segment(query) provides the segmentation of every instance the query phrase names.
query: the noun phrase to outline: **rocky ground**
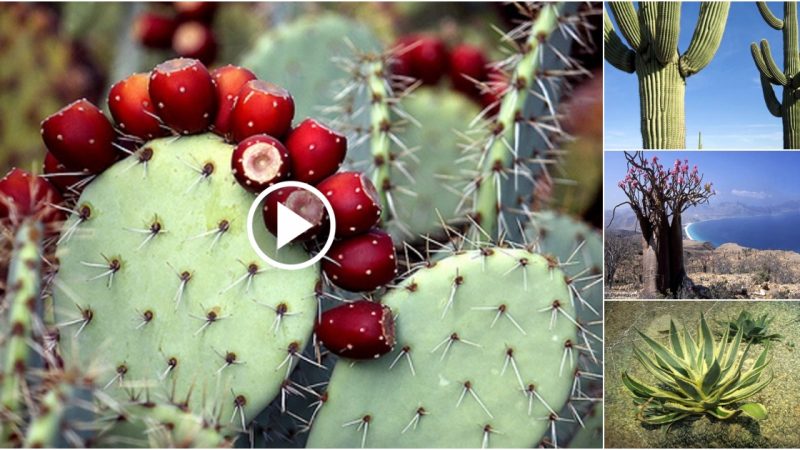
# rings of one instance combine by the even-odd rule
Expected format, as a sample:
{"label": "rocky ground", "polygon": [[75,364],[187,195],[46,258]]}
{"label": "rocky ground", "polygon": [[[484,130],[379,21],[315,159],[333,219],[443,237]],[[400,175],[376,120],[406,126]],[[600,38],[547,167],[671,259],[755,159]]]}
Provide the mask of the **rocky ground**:
{"label": "rocky ground", "polygon": [[[745,302],[651,301],[614,301],[606,302],[605,340],[606,344],[605,403],[605,444],[611,448],[781,448],[800,447],[800,370],[800,352],[794,345],[800,342],[800,302]],[[692,328],[698,323],[700,312],[704,312],[712,329],[720,329],[715,320],[733,319],[743,309],[748,309],[753,315],[768,314],[775,317],[770,329],[784,336],[782,341],[771,344],[771,369],[774,373],[774,381],[749,401],[761,402],[768,410],[768,419],[759,422],[740,416],[729,421],[714,420],[704,417],[697,420],[680,422],[669,428],[643,425],[636,419],[637,409],[621,381],[621,373],[626,370],[646,382],[654,382],[633,356],[633,345],[643,346],[635,328],[650,336],[660,336],[663,340],[671,318],[688,323]],[[756,356],[755,351],[745,364],[751,364]]]}
{"label": "rocky ground", "polygon": [[[734,244],[723,244],[715,249],[710,243],[688,240],[684,240],[684,259],[688,276],[697,287],[694,298],[755,299],[800,299],[800,254],[788,251],[750,249]],[[610,286],[606,282],[606,299],[638,299],[640,269],[639,264],[639,235],[631,232],[607,231],[606,239],[623,239],[626,243],[615,277],[615,283]]]}

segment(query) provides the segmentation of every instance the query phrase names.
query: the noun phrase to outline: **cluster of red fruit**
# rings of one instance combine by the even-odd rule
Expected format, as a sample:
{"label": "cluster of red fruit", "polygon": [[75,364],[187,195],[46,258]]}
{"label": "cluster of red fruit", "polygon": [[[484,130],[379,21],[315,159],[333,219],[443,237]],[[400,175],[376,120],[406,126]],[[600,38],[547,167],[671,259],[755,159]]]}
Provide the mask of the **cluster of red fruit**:
{"label": "cluster of red fruit", "polygon": [[[41,131],[48,153],[45,166],[46,174],[70,173],[99,174],[122,157],[125,143],[140,142],[171,134],[186,135],[212,131],[236,145],[231,157],[232,173],[244,189],[257,193],[278,182],[291,179],[314,185],[329,199],[336,219],[336,241],[323,265],[324,272],[334,284],[349,291],[371,291],[390,282],[395,277],[397,265],[391,236],[376,227],[380,219],[381,207],[376,189],[368,178],[357,172],[338,172],[347,152],[347,138],[313,119],[306,119],[292,129],[295,102],[287,90],[259,79],[249,69],[228,65],[210,72],[199,60],[180,58],[164,62],[148,73],[135,74],[115,84],[110,90],[108,104],[117,130],[96,106],[85,100],[76,101],[43,121]],[[325,209],[316,197],[302,189],[284,188],[267,197],[264,208],[264,220],[270,231],[277,235],[277,202],[282,203],[316,226],[300,237],[311,240],[328,225]],[[43,179],[37,177],[36,189],[30,189],[31,174],[15,171],[0,182],[0,197],[10,197],[4,203],[17,204],[21,215],[29,215],[34,204],[43,209],[49,203],[59,204],[62,198],[56,188]],[[59,189],[68,190],[70,180],[53,176]],[[0,212],[9,215],[8,207]]]}
{"label": "cluster of red fruit", "polygon": [[[45,168],[47,174],[69,174],[69,177],[54,177],[55,185],[16,168],[0,182],[0,216],[22,217],[37,214],[45,221],[63,220],[63,213],[52,206],[63,202],[59,191],[77,190],[65,179],[80,174],[86,176],[100,174],[128,152],[126,146],[168,135],[187,135],[211,131],[236,144],[230,158],[233,174],[242,187],[252,192],[259,192],[277,182],[291,179],[315,185],[330,202],[336,219],[335,242],[322,266],[324,273],[337,286],[350,291],[371,291],[390,282],[397,274],[397,264],[393,243],[388,233],[377,228],[381,213],[378,193],[370,180],[359,172],[338,172],[347,151],[347,138],[313,119],[306,119],[293,128],[294,104],[292,96],[279,86],[260,80],[249,70],[229,65],[210,72],[199,60],[179,58],[159,64],[149,73],[134,74],[114,85],[110,90],[108,104],[116,129],[98,107],[82,98],[44,120],[41,127],[42,138],[48,150]],[[394,344],[392,312],[377,303],[359,301],[326,311],[317,325],[318,338],[334,353],[353,358],[376,357],[389,351]],[[273,234],[277,234],[277,202],[282,203],[316,226],[300,238],[312,239],[329,224],[325,209],[316,197],[303,189],[283,188],[268,196],[263,211],[265,223]]]}
{"label": "cluster of red fruit", "polygon": [[147,48],[158,49],[172,49],[178,56],[197,59],[206,64],[211,64],[215,60],[217,52],[217,44],[214,32],[210,26],[214,18],[218,4],[214,2],[171,2],[171,14],[152,11],[143,12],[136,18],[133,28],[133,34],[136,41]]}
{"label": "cluster of red fruit", "polygon": [[[492,67],[482,49],[468,44],[460,44],[450,51],[444,41],[433,35],[409,35],[399,39],[393,48],[399,49],[391,69],[394,74],[405,76],[420,80],[424,85],[436,85],[447,75],[453,88],[484,107],[495,105],[498,99],[498,93],[502,91],[506,77],[496,68]],[[480,83],[485,85],[484,89],[480,88]]]}

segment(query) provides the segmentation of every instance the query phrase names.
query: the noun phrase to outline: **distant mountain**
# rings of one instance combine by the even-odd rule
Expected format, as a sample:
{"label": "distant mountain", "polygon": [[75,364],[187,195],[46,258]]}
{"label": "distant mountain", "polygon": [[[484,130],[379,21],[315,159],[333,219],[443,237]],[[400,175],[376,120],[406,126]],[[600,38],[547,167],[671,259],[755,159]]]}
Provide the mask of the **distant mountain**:
{"label": "distant mountain", "polygon": [[[708,220],[736,217],[779,214],[784,213],[800,212],[800,200],[793,200],[774,205],[759,205],[747,204],[737,201],[725,201],[715,202],[712,199],[712,203],[693,208],[683,214],[683,224]],[[606,211],[605,221],[608,229],[614,229],[631,230],[638,229],[638,223],[632,210],[628,206],[617,208],[613,222],[608,226],[612,216],[610,209]]]}

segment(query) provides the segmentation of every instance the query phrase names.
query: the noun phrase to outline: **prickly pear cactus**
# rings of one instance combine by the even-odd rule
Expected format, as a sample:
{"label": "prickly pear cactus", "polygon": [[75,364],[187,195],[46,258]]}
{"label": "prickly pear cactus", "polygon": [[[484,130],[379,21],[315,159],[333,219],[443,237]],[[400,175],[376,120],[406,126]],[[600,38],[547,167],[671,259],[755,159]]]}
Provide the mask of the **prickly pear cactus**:
{"label": "prickly pear cactus", "polygon": [[[571,299],[576,305],[576,318],[583,328],[579,330],[579,341],[583,344],[578,355],[577,368],[574,372],[575,381],[568,401],[559,415],[572,419],[561,423],[558,429],[559,441],[565,442],[577,434],[585,435],[589,419],[602,407],[603,383],[603,350],[601,338],[603,334],[602,314],[603,310],[602,277],[602,238],[599,233],[583,223],[571,217],[550,211],[530,213],[527,224],[526,241],[539,251],[560,262],[568,281]],[[602,445],[601,440],[595,439],[593,446]],[[602,413],[600,421],[602,427]]]}
{"label": "prickly pear cactus", "polygon": [[[356,363],[340,360],[333,373],[325,402],[315,421],[308,443],[309,447],[475,447],[479,446],[528,447],[534,445],[562,419],[558,414],[570,395],[578,350],[578,327],[565,276],[554,261],[522,249],[484,248],[450,256],[416,272],[383,298],[383,303],[391,307],[396,317],[396,344],[394,352],[376,360]],[[501,293],[497,288],[499,281],[504,284]]]}
{"label": "prickly pear cactus", "polygon": [[0,444],[8,442],[16,445],[22,440],[14,419],[21,419],[25,396],[27,370],[30,368],[33,356],[29,343],[33,339],[35,326],[41,326],[36,321],[37,317],[36,312],[40,309],[39,296],[41,284],[41,258],[42,226],[36,223],[24,222],[16,233],[7,284],[8,288],[3,306],[8,309],[2,320],[3,337],[0,341],[0,356],[2,356],[2,369],[0,379],[0,422]]}
{"label": "prickly pear cactus", "polygon": [[365,51],[374,51],[379,49],[381,44],[368,27],[363,24],[338,15],[329,13],[318,16],[306,16],[278,27],[261,38],[250,52],[243,56],[241,65],[250,69],[261,79],[266,79],[281,86],[294,93],[304,93],[295,97],[295,117],[301,120],[307,117],[319,116],[321,107],[330,105],[336,92],[334,82],[340,79],[342,74],[335,60],[337,56],[349,55],[350,51],[349,44]]}
{"label": "prickly pear cactus", "polygon": [[[394,238],[410,240],[421,235],[435,235],[441,228],[440,216],[446,220],[452,219],[461,199],[460,194],[451,188],[453,180],[462,177],[462,172],[471,169],[471,164],[463,159],[459,145],[459,134],[468,131],[470,122],[479,112],[478,107],[462,95],[441,89],[421,88],[405,99],[403,105],[407,113],[421,125],[410,123],[405,125],[401,135],[404,144],[411,152],[395,156],[395,166],[402,163],[404,171],[394,168],[392,183],[397,217],[387,223]],[[361,146],[351,152],[354,160],[366,160],[367,146]],[[434,109],[429,105],[438,105]]]}
{"label": "prickly pear cactus", "polygon": [[[176,399],[187,398],[189,408],[197,412],[218,404],[216,412],[231,419],[233,428],[242,428],[275,397],[284,378],[299,361],[316,316],[315,288],[319,280],[318,266],[298,271],[283,271],[269,267],[252,251],[246,233],[246,217],[253,198],[236,183],[230,170],[231,146],[212,134],[156,140],[142,146],[138,152],[110,168],[88,186],[77,203],[73,215],[64,226],[57,253],[60,265],[54,289],[54,303],[66,354],[79,354],[82,361],[98,360],[116,370],[107,381],[115,398],[127,400],[131,391],[160,393]],[[291,263],[307,259],[301,247],[282,248],[284,261]],[[255,226],[258,241],[274,248],[276,239],[262,226]]]}

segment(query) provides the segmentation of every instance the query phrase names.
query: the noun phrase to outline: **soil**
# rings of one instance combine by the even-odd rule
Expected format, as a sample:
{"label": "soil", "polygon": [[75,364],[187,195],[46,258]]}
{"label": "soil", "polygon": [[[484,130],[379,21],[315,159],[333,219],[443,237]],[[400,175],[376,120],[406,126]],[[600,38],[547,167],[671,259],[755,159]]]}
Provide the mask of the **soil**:
{"label": "soil", "polygon": [[[605,315],[606,368],[605,379],[605,444],[610,448],[800,448],[800,350],[794,346],[800,342],[800,303],[769,301],[651,301],[607,301]],[[744,308],[756,316],[767,313],[774,318],[769,331],[783,335],[782,341],[771,343],[770,350],[772,361],[768,370],[774,371],[774,379],[765,389],[747,400],[761,403],[767,408],[768,418],[760,422],[741,416],[726,422],[704,416],[696,420],[686,420],[675,424],[666,432],[667,427],[644,425],[637,420],[637,408],[622,383],[620,375],[625,370],[650,384],[655,382],[633,356],[633,345],[644,346],[635,328],[650,336],[660,336],[663,342],[670,318],[688,324],[693,331],[702,311],[713,331],[720,328],[716,322],[735,318]],[[751,351],[749,359],[754,360],[762,348],[758,345]]]}

